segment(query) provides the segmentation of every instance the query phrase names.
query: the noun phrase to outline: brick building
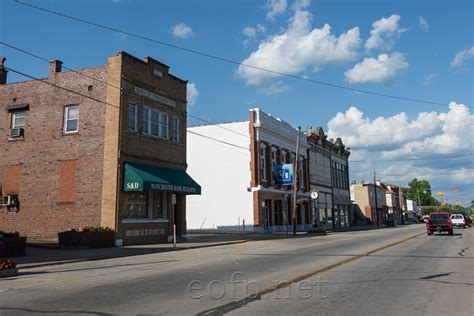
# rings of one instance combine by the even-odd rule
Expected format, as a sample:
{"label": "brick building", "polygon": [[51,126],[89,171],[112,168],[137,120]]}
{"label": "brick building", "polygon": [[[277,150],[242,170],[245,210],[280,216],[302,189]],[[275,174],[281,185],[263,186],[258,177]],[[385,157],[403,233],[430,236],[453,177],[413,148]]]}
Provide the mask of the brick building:
{"label": "brick building", "polygon": [[219,124],[190,127],[188,136],[189,140],[188,153],[189,170],[205,188],[201,196],[190,197],[191,205],[188,222],[190,228],[215,228],[227,230],[245,229],[259,232],[270,231],[286,231],[289,224],[291,230],[292,220],[293,194],[292,185],[279,185],[274,182],[275,165],[292,164],[299,158],[298,179],[296,222],[298,230],[313,228],[313,221],[309,201],[309,178],[307,152],[308,147],[305,134],[301,132],[299,153],[296,153],[296,139],[299,132],[288,123],[263,112],[259,109],[251,109],[249,120]]}
{"label": "brick building", "polygon": [[383,220],[388,212],[387,211],[385,190],[380,186],[380,182],[376,181],[378,182],[374,185],[373,183],[355,183],[351,184],[351,198],[354,203],[371,223],[380,225],[383,224]]}
{"label": "brick building", "polygon": [[116,230],[117,238],[128,244],[167,241],[175,223],[178,235],[186,235],[186,194],[200,194],[200,186],[186,174],[186,81],[169,74],[169,67],[149,57],[140,60],[124,52],[109,57],[107,65],[63,73],[61,61],[50,61],[48,78],[7,84],[7,71],[4,57],[0,62],[0,196],[9,196],[14,203],[4,207],[0,215],[0,230],[16,231],[31,237],[52,238],[65,229],[89,226],[107,226]]}

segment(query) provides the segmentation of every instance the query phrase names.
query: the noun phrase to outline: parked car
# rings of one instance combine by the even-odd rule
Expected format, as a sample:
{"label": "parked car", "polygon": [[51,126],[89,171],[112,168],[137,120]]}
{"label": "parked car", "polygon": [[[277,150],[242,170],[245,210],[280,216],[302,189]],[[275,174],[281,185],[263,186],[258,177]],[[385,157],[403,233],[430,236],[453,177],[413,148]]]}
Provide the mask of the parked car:
{"label": "parked car", "polygon": [[451,217],[451,221],[453,226],[456,227],[461,227],[466,228],[466,222],[464,216],[461,214],[452,214]]}
{"label": "parked car", "polygon": [[444,212],[432,212],[429,216],[428,222],[426,223],[427,235],[431,235],[436,231],[440,233],[446,231],[449,235],[453,235],[453,226],[451,220],[450,213]]}

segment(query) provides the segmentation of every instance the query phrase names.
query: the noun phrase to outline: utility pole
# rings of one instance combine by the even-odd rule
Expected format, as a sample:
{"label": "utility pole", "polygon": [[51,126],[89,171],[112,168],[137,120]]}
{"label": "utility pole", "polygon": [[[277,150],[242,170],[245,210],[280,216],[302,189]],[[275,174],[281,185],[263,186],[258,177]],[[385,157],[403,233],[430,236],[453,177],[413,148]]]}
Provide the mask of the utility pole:
{"label": "utility pole", "polygon": [[374,189],[375,205],[376,215],[377,227],[379,227],[379,216],[377,202],[377,189],[376,176],[376,172],[374,169]]}
{"label": "utility pole", "polygon": [[403,216],[402,199],[402,189],[400,184],[398,185],[399,195],[399,210],[401,222],[402,225],[404,222]]}
{"label": "utility pole", "polygon": [[297,196],[297,191],[298,179],[299,171],[298,173],[299,161],[299,145],[300,141],[301,127],[298,127],[298,131],[296,147],[295,164],[294,178],[294,182],[293,189],[294,189],[293,194],[293,211],[292,215],[293,223],[293,235],[296,235],[296,216],[297,200],[296,202]]}

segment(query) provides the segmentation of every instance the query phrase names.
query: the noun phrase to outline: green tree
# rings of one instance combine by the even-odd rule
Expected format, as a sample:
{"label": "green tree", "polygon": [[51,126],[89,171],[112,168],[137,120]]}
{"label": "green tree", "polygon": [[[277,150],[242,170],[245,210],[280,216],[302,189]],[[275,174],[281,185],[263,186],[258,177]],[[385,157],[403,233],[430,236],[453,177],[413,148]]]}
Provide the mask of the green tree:
{"label": "green tree", "polygon": [[426,180],[419,180],[416,178],[409,182],[408,186],[407,195],[408,199],[414,200],[420,206],[434,206],[437,204],[437,200],[432,197],[431,187],[429,182]]}

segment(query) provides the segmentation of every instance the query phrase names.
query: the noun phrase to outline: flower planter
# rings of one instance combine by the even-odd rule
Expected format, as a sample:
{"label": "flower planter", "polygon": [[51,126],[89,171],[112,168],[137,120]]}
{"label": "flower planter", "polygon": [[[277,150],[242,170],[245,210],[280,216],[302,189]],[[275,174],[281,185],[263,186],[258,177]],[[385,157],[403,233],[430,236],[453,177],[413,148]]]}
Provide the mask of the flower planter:
{"label": "flower planter", "polygon": [[4,249],[3,248],[4,257],[12,257],[25,256],[26,254],[26,244],[27,238],[25,237],[2,237],[0,240],[4,242],[3,243]]}
{"label": "flower planter", "polygon": [[12,269],[8,269],[0,270],[0,278],[4,278],[8,277],[17,276],[18,274],[18,269],[16,268]]}
{"label": "flower planter", "polygon": [[115,247],[115,232],[103,232],[81,231],[66,231],[58,233],[58,242],[61,247],[76,247],[85,246],[91,248],[96,248]]}

